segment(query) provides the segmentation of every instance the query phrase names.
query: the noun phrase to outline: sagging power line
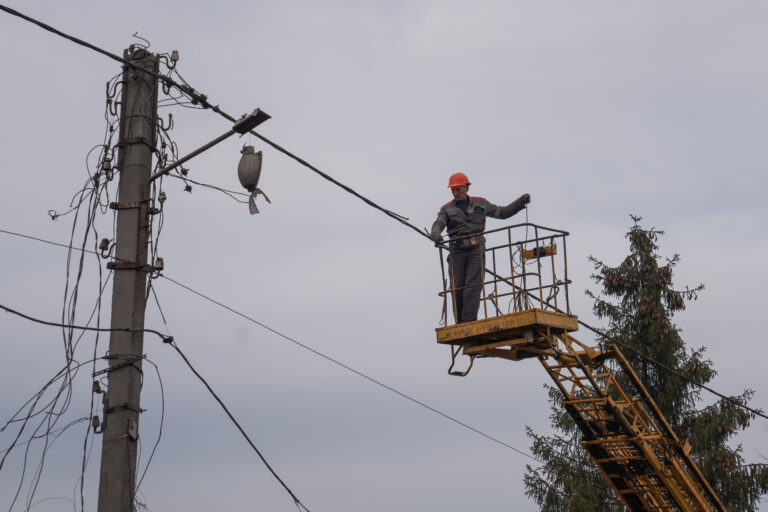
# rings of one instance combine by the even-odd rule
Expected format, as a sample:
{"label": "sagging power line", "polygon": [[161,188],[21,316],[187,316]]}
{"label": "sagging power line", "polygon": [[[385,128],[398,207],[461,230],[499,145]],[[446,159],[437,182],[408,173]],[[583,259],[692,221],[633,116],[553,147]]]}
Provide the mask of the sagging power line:
{"label": "sagging power line", "polygon": [[173,341],[173,337],[162,333],[153,329],[141,329],[139,330],[127,328],[103,328],[68,324],[57,322],[43,320],[26,314],[4,305],[0,303],[0,308],[6,312],[20,317],[30,321],[44,325],[85,331],[102,332],[126,332],[131,333],[138,332],[155,334],[167,343]]}
{"label": "sagging power line", "polygon": [[[175,341],[173,336],[164,334],[154,329],[142,329],[141,332],[154,334],[160,338],[162,342],[171,346],[180,356],[191,371],[204,385],[208,391],[222,408],[230,419],[262,461],[270,472],[279,482],[295,501],[296,505],[307,512],[310,510],[304,505],[276,472],[253,442],[240,424],[232,414],[226,405],[203,376],[196,369]],[[108,332],[136,332],[136,330],[116,328],[102,328],[65,324],[58,322],[44,320],[21,312],[0,303],[0,309],[32,322],[48,326],[87,331]],[[155,364],[150,361],[157,371],[159,376],[159,370]],[[111,369],[100,372],[111,371],[115,369],[114,365]],[[152,451],[153,455],[156,448],[156,444]],[[147,359],[142,354],[141,359]],[[100,374],[95,372],[94,376]],[[132,364],[138,361],[131,361]]]}
{"label": "sagging power line", "polygon": [[379,386],[434,413],[482,436],[500,445],[538,462],[536,458],[521,450],[443,412],[428,404],[398,390],[397,389],[378,380],[307,345],[255,319],[248,315],[210,297],[162,273],[161,277],[190,292],[240,317],[273,333],[298,346]]}
{"label": "sagging power line", "polygon": [[[199,104],[204,109],[209,109],[233,123],[237,121],[235,117],[220,109],[218,105],[214,105],[208,101],[208,96],[200,93],[188,85],[178,83],[168,76],[138,67],[136,64],[81,39],[65,33],[43,22],[0,4],[0,10],[23,19],[59,36],[104,55],[137,71],[147,73],[168,86],[172,86],[189,97],[194,104]],[[305,160],[273,141],[253,130],[248,130],[252,135],[314,172],[323,178],[349,193],[398,222],[408,227],[420,235],[429,239],[429,236],[413,224],[409,222],[408,218],[381,206],[349,186],[342,183]]]}
{"label": "sagging power line", "polygon": [[[281,332],[237,309],[213,298],[208,295],[164,274],[158,276],[185,290],[204,299],[209,302],[238,316],[328,361],[393,393],[442,417],[490,440],[502,446],[538,462],[535,458],[528,453],[511,445],[436,408],[423,401],[409,395],[375,378],[368,375],[364,372],[338,360],[286,334]],[[23,235],[13,232],[0,229],[0,232],[14,235],[37,241],[48,243],[52,245],[67,247],[66,245],[48,241],[37,237]],[[165,335],[152,330],[153,334]]]}
{"label": "sagging power line", "polygon": [[[380,211],[430,240],[430,236],[408,221],[408,218],[382,207],[353,189],[337,180],[310,163],[257,132],[251,130],[250,133],[280,152],[293,159],[322,177],[362,200],[370,206]],[[696,381],[672,368],[667,367],[643,354],[638,352],[612,337],[580,320],[579,323],[601,337],[630,350],[640,357],[684,379],[698,387],[748,411],[761,417],[768,419],[761,411],[747,406],[707,386]],[[0,4],[0,10],[21,18],[64,38],[109,57],[128,66],[135,65],[105,50],[83,40],[67,34],[44,23]],[[235,118],[208,102],[207,96],[199,93],[189,86],[179,84],[164,75],[156,74],[155,77],[189,95],[205,109],[210,109],[231,122],[236,122]]]}
{"label": "sagging power line", "polygon": [[[353,189],[337,180],[310,163],[259,133],[251,130],[250,133],[280,152],[291,158],[351,194],[357,197],[373,208],[377,209],[428,239],[430,236],[408,221],[408,218],[382,207]],[[758,416],[768,419],[768,415],[763,414],[760,410],[754,409],[742,404],[728,396],[718,392],[712,388],[696,381],[672,368],[667,367],[597,329],[579,319],[579,323],[601,337],[633,352],[640,357],[686,380],[694,385]],[[140,69],[134,64],[120,57],[97,46],[63,32],[43,22],[0,4],[0,10],[21,18],[46,30],[99,53],[132,68]],[[200,93],[186,84],[179,84],[168,76],[149,72],[156,78],[190,96],[193,102],[200,104],[203,109],[210,109],[234,124],[236,119],[208,101],[208,96]],[[233,194],[239,193],[225,190],[205,184],[221,191]]]}

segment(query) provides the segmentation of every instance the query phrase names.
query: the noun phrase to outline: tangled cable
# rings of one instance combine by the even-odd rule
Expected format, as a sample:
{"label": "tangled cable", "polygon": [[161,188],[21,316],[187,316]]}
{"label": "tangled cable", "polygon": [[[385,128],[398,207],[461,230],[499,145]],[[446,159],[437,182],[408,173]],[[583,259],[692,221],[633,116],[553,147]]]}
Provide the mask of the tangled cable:
{"label": "tangled cable", "polygon": [[[276,472],[239,423],[223,401],[213,389],[207,381],[197,370],[176,343],[173,336],[162,333],[154,329],[106,328],[65,324],[57,322],[43,320],[21,312],[0,303],[0,309],[30,321],[44,325],[84,331],[147,333],[156,335],[166,344],[172,347],[180,356],[191,371],[204,385],[208,391],[219,404],[233,423],[237,428],[271,473],[289,494],[299,508],[308,512],[310,511],[299,499]],[[137,493],[146,472],[149,462],[148,462],[133,493]],[[6,458],[15,445],[3,451],[4,455],[0,462],[0,470]],[[19,412],[6,423],[6,427],[11,423],[28,420],[31,416],[21,420],[16,418]],[[158,377],[162,391],[162,383],[157,365],[149,361],[158,372]],[[81,419],[58,431],[60,436],[61,431],[83,420]],[[155,443],[150,460],[156,449],[158,443]],[[162,434],[162,419],[161,421],[160,431]],[[146,359],[143,355],[141,359]]]}

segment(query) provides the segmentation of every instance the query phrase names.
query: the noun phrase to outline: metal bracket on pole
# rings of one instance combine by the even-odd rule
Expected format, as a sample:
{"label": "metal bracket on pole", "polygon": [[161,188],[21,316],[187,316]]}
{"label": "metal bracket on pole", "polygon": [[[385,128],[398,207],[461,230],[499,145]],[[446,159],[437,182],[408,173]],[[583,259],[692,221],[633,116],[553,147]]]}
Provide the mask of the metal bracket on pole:
{"label": "metal bracket on pole", "polygon": [[147,206],[148,201],[141,202],[110,202],[109,208],[114,210],[127,209],[147,207],[147,210],[148,215],[155,215],[160,213],[160,209],[155,207],[148,207]]}
{"label": "metal bracket on pole", "polygon": [[146,412],[146,409],[145,409],[128,404],[119,404],[114,406],[104,407],[103,411],[108,413],[114,411],[118,409],[123,409],[135,412],[140,413]]}
{"label": "metal bracket on pole", "polygon": [[130,137],[117,143],[115,147],[120,147],[129,145],[134,144],[143,144],[147,146],[150,150],[155,151],[155,147],[148,138],[144,137]]}
{"label": "metal bracket on pole", "polygon": [[93,377],[103,374],[108,373],[117,369],[132,365],[137,362],[146,358],[146,355],[139,356],[135,356],[130,359],[124,361],[116,364],[107,368],[97,371],[92,374]]}
{"label": "metal bracket on pole", "polygon": [[110,209],[117,210],[121,209],[140,208],[147,203],[145,201],[141,201],[139,202],[111,202],[109,206]]}
{"label": "metal bracket on pole", "polygon": [[134,262],[112,261],[108,261],[105,267],[109,270],[142,270],[148,272],[152,272],[159,271],[164,269],[164,267],[158,266],[154,266],[147,264],[140,265]]}

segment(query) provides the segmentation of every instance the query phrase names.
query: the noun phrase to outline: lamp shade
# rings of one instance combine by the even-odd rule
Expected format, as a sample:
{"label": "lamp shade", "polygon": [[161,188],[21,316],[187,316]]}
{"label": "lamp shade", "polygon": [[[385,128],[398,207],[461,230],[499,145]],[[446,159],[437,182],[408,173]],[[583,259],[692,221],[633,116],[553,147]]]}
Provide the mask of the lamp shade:
{"label": "lamp shade", "polygon": [[251,192],[249,199],[249,208],[251,215],[259,212],[255,202],[255,197],[261,193],[270,204],[271,202],[264,192],[258,188],[258,184],[261,172],[262,156],[262,151],[255,152],[253,146],[244,146],[241,152],[242,154],[238,167],[238,177],[242,185],[247,191]]}
{"label": "lamp shade", "polygon": [[242,155],[238,167],[238,176],[241,183],[249,192],[253,192],[257,188],[261,173],[262,151],[255,152],[253,146],[245,146],[241,152]]}

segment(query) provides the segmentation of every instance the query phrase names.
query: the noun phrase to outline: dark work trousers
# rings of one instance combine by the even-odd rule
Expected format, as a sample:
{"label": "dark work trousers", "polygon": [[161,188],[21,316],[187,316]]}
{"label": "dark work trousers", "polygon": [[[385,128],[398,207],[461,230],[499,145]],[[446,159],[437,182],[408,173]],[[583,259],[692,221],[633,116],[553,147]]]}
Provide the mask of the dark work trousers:
{"label": "dark work trousers", "polygon": [[462,323],[476,320],[479,308],[484,268],[484,251],[481,245],[464,250],[452,251],[448,258],[450,275],[452,284],[454,308],[456,323]]}

